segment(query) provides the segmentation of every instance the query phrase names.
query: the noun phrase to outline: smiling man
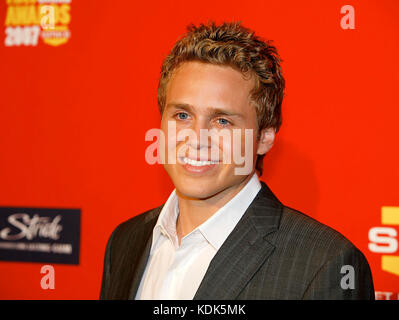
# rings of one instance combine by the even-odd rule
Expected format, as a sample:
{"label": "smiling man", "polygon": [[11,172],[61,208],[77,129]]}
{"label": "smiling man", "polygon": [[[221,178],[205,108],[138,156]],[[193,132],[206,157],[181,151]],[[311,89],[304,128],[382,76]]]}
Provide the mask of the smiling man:
{"label": "smiling man", "polygon": [[118,226],[111,235],[106,250],[100,299],[375,299],[370,269],[364,255],[341,234],[301,213],[283,205],[259,177],[262,173],[263,158],[272,147],[281,123],[281,108],[285,82],[281,71],[280,60],[275,47],[264,41],[239,23],[225,23],[219,26],[209,23],[189,26],[187,34],[179,40],[163,63],[158,90],[158,102],[161,114],[161,129],[164,139],[160,150],[165,169],[176,187],[164,205],[134,217]]}

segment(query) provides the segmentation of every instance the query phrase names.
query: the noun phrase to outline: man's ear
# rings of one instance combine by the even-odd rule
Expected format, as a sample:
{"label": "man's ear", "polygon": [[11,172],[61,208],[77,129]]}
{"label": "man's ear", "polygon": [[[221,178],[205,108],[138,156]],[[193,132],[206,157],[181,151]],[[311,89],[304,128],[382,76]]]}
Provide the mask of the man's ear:
{"label": "man's ear", "polygon": [[263,155],[267,153],[272,147],[275,139],[275,129],[273,128],[267,128],[262,130],[259,138],[257,152],[258,155]]}

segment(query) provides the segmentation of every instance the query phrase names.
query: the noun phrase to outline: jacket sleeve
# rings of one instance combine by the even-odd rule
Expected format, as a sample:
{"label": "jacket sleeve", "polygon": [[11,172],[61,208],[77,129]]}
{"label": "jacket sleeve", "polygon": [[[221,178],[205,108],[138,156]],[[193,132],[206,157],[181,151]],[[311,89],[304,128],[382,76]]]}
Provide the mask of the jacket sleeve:
{"label": "jacket sleeve", "polygon": [[324,264],[321,267],[310,282],[302,298],[302,299],[319,300],[375,300],[375,295],[371,271],[368,262],[362,253],[353,245],[342,250],[336,255],[331,258]]}
{"label": "jacket sleeve", "polygon": [[112,242],[115,234],[118,227],[112,232],[112,233],[109,238],[106,246],[105,253],[103,271],[102,281],[100,295],[100,300],[102,300],[107,299],[110,285],[111,263],[111,252]]}

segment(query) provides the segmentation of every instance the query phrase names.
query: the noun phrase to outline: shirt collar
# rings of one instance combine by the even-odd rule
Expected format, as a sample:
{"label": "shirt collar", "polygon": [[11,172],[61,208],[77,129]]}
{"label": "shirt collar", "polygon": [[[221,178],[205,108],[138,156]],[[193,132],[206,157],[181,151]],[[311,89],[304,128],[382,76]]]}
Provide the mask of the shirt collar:
{"label": "shirt collar", "polygon": [[261,188],[260,182],[256,173],[255,173],[244,187],[232,199],[216,212],[211,217],[198,227],[198,228],[211,245],[217,250],[220,248],[229,235],[233,230],[252,202]]}
{"label": "shirt collar", "polygon": [[176,223],[179,212],[178,209],[178,199],[176,194],[176,190],[173,190],[167,201],[163,207],[161,211],[156,224],[154,228],[153,238],[153,242],[152,247],[155,243],[157,238],[159,238],[161,234],[169,238],[177,248],[178,242],[176,227]]}
{"label": "shirt collar", "polygon": [[[254,174],[245,186],[227,203],[203,223],[191,232],[190,234],[197,230],[199,230],[205,239],[218,251],[227,238],[246,211],[261,188],[260,180],[255,172]],[[178,207],[178,198],[175,191],[174,189],[161,211],[154,229],[152,247],[161,234],[169,238],[176,248],[178,245],[178,241],[176,229],[176,223],[179,212]]]}

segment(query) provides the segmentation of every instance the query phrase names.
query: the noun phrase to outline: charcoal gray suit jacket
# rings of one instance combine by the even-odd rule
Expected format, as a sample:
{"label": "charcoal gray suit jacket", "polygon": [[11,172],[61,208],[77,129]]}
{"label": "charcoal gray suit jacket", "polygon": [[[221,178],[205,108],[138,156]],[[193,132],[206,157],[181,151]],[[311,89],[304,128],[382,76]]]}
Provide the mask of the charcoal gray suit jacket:
{"label": "charcoal gray suit jacket", "polygon": [[[193,299],[209,299],[213,300],[230,299],[374,299],[374,290],[371,271],[364,255],[348,240],[338,232],[297,211],[284,206],[274,195],[263,181],[262,188],[239,222],[213,258]],[[137,216],[119,225],[110,236],[106,248],[100,299],[134,299],[149,256],[152,239],[152,233],[162,206]]]}

